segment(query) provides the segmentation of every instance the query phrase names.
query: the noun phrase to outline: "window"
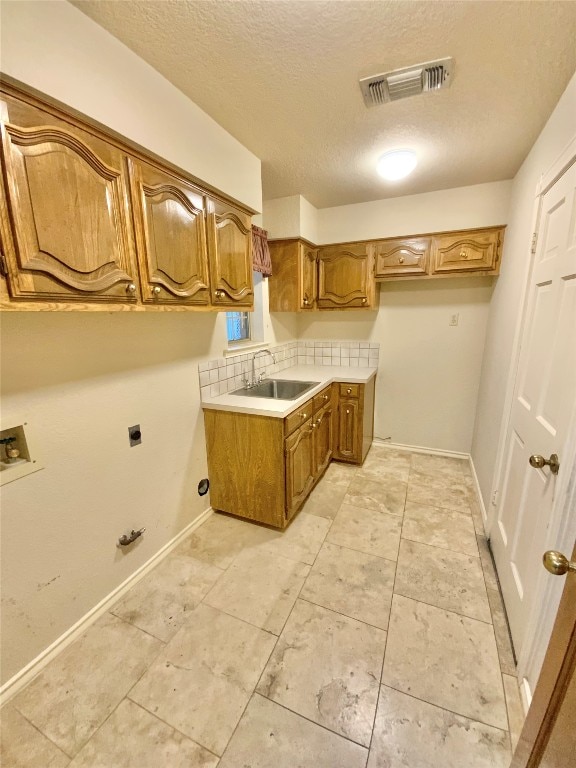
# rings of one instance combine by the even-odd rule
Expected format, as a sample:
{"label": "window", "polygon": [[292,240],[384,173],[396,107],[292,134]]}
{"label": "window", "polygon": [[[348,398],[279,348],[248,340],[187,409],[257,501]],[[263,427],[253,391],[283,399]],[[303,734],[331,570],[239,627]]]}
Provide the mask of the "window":
{"label": "window", "polygon": [[248,312],[226,312],[227,337],[229,343],[233,343],[250,339],[250,318]]}
{"label": "window", "polygon": [[266,281],[262,279],[262,274],[258,272],[253,272],[254,298],[254,312],[226,312],[226,327],[228,346],[228,352],[231,353],[243,345],[252,346],[262,344],[264,340],[264,322],[263,309],[265,302],[267,305]]}

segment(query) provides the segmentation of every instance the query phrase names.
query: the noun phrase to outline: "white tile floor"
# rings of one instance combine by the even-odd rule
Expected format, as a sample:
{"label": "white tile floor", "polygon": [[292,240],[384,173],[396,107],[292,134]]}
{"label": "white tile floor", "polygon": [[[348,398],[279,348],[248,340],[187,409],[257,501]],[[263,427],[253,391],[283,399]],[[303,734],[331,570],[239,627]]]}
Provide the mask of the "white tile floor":
{"label": "white tile floor", "polygon": [[504,612],[466,461],[398,451],[384,447],[373,447],[362,469],[333,463],[290,528],[284,534],[219,514],[211,517],[2,710],[2,767],[20,768],[326,768],[506,768],[523,718]]}

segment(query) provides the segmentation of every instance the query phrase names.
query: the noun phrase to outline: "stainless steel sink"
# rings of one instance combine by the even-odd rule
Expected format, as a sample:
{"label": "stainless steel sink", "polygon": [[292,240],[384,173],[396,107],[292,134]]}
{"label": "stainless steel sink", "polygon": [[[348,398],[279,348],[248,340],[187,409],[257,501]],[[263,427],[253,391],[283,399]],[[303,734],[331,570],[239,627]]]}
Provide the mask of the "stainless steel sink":
{"label": "stainless steel sink", "polygon": [[243,396],[290,400],[295,399],[310,389],[319,384],[319,382],[306,382],[289,380],[273,379],[268,379],[253,387],[249,388],[244,388],[231,392],[230,394]]}

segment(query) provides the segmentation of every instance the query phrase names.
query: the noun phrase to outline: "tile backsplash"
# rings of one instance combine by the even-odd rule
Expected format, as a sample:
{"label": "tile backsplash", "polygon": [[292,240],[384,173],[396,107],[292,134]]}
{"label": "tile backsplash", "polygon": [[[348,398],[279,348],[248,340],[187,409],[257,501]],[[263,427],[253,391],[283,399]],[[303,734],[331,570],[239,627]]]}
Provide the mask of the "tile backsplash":
{"label": "tile backsplash", "polygon": [[[275,362],[267,355],[261,355],[255,359],[255,369],[256,375],[262,374],[267,377],[296,365],[314,365],[354,367],[377,367],[379,358],[379,344],[366,342],[342,341],[324,341],[300,340],[268,348],[274,354]],[[202,397],[214,397],[242,387],[246,378],[252,375],[252,353],[240,354],[199,363],[199,375]]]}

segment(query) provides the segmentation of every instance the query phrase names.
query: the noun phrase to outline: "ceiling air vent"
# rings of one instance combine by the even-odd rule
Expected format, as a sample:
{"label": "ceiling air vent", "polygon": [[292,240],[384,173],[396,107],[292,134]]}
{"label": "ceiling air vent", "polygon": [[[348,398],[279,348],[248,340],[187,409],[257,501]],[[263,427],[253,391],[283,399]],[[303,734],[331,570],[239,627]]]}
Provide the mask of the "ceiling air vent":
{"label": "ceiling air vent", "polygon": [[454,66],[453,58],[446,58],[436,61],[428,62],[397,70],[360,79],[360,85],[366,106],[369,107],[421,94],[426,91],[436,90],[449,87],[451,82]]}

